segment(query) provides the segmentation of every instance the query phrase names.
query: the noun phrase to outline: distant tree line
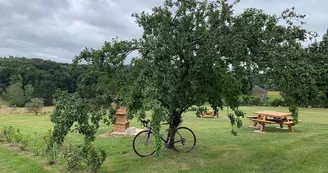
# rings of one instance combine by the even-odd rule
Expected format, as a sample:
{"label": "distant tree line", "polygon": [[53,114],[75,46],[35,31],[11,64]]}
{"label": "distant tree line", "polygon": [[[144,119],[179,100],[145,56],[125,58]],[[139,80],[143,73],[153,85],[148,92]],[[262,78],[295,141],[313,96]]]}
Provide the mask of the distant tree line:
{"label": "distant tree line", "polygon": [[57,89],[62,90],[72,93],[76,92],[79,84],[84,82],[82,80],[84,72],[88,67],[85,65],[80,65],[72,70],[70,64],[59,63],[52,61],[48,60],[36,59],[13,57],[5,58],[7,57],[0,57],[0,96],[9,103],[10,106],[16,106],[20,107],[25,105],[29,101],[33,98],[38,98],[43,99],[45,105],[48,106],[53,104],[53,97]]}

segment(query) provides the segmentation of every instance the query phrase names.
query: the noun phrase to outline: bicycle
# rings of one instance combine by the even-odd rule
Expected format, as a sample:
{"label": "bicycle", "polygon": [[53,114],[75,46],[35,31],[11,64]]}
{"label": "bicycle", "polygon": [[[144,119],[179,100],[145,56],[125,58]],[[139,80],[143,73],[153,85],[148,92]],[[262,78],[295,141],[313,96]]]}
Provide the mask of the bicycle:
{"label": "bicycle", "polygon": [[[163,134],[161,134],[161,140],[163,140],[165,149],[171,144],[173,144],[173,149],[178,152],[182,152],[186,153],[191,151],[194,147],[196,144],[196,137],[192,130],[186,127],[178,127],[171,132],[169,136],[172,136],[166,140],[163,138]],[[155,152],[156,143],[155,138],[152,134],[152,126],[150,122],[150,120],[143,120],[139,118],[143,126],[147,128],[147,130],[144,130],[140,132],[134,137],[133,142],[133,148],[136,154],[142,157],[147,157],[153,155]],[[171,140],[173,136],[174,141],[172,143]]]}

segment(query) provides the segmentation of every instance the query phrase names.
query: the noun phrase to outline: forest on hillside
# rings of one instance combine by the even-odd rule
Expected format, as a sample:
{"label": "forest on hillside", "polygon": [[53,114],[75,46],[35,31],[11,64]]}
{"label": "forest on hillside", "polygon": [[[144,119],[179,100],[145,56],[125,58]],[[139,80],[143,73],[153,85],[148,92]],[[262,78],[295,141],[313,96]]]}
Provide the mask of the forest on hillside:
{"label": "forest on hillside", "polygon": [[11,106],[24,106],[24,104],[32,98],[42,98],[46,106],[53,104],[53,96],[58,89],[72,93],[76,92],[79,84],[83,83],[83,75],[88,66],[83,65],[76,66],[78,67],[73,70],[70,64],[58,63],[53,61],[47,60],[28,58],[11,57],[7,58],[0,58],[0,92],[1,96],[5,101],[6,99]]}

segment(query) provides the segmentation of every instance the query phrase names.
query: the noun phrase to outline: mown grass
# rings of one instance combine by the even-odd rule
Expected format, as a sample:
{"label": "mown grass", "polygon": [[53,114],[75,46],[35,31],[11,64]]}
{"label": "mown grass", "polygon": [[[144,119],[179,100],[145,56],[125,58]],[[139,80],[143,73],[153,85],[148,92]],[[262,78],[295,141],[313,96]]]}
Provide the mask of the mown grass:
{"label": "mown grass", "polygon": [[280,91],[268,91],[267,96],[268,98],[268,102],[271,102],[276,99],[281,99],[282,98],[280,94]]}
{"label": "mown grass", "polygon": [[[207,118],[197,118],[193,112],[188,112],[183,115],[184,121],[182,125],[191,128],[195,133],[197,137],[197,143],[193,152],[185,154],[180,154],[173,151],[163,151],[161,157],[152,156],[147,158],[141,158],[134,153],[131,144],[134,137],[119,137],[97,138],[95,144],[96,148],[105,149],[108,157],[101,169],[101,172],[216,172],[264,172],[268,173],[273,172],[305,172],[303,173],[314,172],[319,173],[327,172],[328,150],[326,146],[328,142],[328,109],[301,109],[299,111],[302,122],[294,127],[296,133],[292,134],[284,130],[276,129],[274,125],[268,126],[265,130],[265,134],[252,133],[254,129],[247,128],[252,123],[245,118],[244,125],[239,131],[238,136],[234,136],[230,134],[230,125],[226,115],[226,110],[220,113],[221,115],[219,119]],[[0,162],[0,170],[8,170],[5,172],[21,172],[22,168],[16,165],[37,165],[34,172],[40,172],[44,171],[55,172],[70,172],[64,165],[46,166],[45,161],[40,158],[32,157],[30,152],[13,152],[4,145],[0,145],[0,155],[6,155]],[[37,132],[44,135],[52,125],[48,116],[22,115],[9,114],[7,115],[0,115],[0,127],[9,126],[19,127],[25,133],[31,134]],[[267,110],[283,111],[287,112],[289,108],[247,107],[240,108],[250,116],[252,111]],[[67,138],[67,142],[75,143],[82,143],[82,136],[75,134],[69,134]],[[105,133],[111,130],[112,126],[109,127],[102,125],[98,131],[98,135]],[[137,127],[141,127],[139,123],[132,119],[131,125]],[[19,162],[19,158],[26,160]],[[3,160],[9,160],[3,163]],[[32,166],[26,166],[32,168]]]}
{"label": "mown grass", "polygon": [[0,148],[0,172],[3,173],[9,173],[13,172],[22,173],[45,173],[50,172],[44,168],[43,165],[23,154],[20,154],[20,152],[13,150],[11,150],[3,146],[1,147]]}

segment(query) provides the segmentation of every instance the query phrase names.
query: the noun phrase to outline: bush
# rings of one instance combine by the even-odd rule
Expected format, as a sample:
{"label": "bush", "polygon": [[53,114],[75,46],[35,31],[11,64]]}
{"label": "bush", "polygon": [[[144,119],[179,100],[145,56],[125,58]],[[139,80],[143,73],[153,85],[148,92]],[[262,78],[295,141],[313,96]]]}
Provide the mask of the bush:
{"label": "bush", "polygon": [[29,139],[30,135],[22,135],[21,141],[19,143],[19,148],[22,150],[26,150],[29,145]]}
{"label": "bush", "polygon": [[17,144],[21,143],[22,139],[23,141],[23,136],[20,132],[20,129],[16,129],[16,133],[14,129],[14,136],[13,134],[14,140],[14,142],[18,143]]}
{"label": "bush", "polygon": [[91,169],[92,172],[97,173],[100,168],[102,164],[106,159],[107,156],[104,150],[100,150],[100,152],[98,152],[93,148],[92,147],[89,153],[89,165]]}
{"label": "bush", "polygon": [[5,142],[6,141],[4,133],[4,129],[2,128],[0,128],[0,142]]}
{"label": "bush", "polygon": [[40,139],[37,133],[35,131],[34,135],[34,139],[32,143],[32,150],[35,156],[43,155],[45,148],[45,142],[41,140]]}
{"label": "bush", "polygon": [[47,163],[50,165],[55,164],[59,153],[59,147],[55,142],[52,147],[50,149],[46,150],[45,154],[47,158]]}
{"label": "bush", "polygon": [[104,150],[97,151],[91,144],[83,144],[85,145],[81,147],[81,156],[84,160],[85,163],[90,167],[92,172],[97,173],[99,170],[101,166],[106,159],[107,156]]}
{"label": "bush", "polygon": [[259,97],[250,97],[250,101],[249,99],[250,103],[250,105],[261,106],[262,104],[262,99]]}
{"label": "bush", "polygon": [[7,100],[8,98],[9,106],[14,106],[23,107],[25,103],[24,89],[23,91],[22,86],[22,84],[20,83],[16,83],[11,85],[7,88],[7,92],[6,96]]}
{"label": "bush", "polygon": [[28,111],[36,114],[41,113],[41,109],[44,105],[43,99],[37,98],[32,98],[31,101],[26,104],[27,109]]}
{"label": "bush", "polygon": [[286,106],[286,104],[284,100],[280,98],[276,98],[278,99],[274,99],[271,103],[272,108],[273,107]]}
{"label": "bush", "polygon": [[241,106],[263,106],[265,103],[265,101],[259,97],[244,95],[238,100],[238,101]]}
{"label": "bush", "polygon": [[15,138],[15,133],[16,135],[15,129],[11,126],[9,127],[4,127],[3,132],[5,138],[7,142],[11,143],[14,142]]}
{"label": "bush", "polygon": [[52,131],[53,130],[49,129],[47,134],[43,136],[43,140],[46,146],[45,151],[44,153],[48,161],[46,162],[51,165],[56,163],[56,160],[58,156],[59,151],[59,147],[60,147],[56,142],[52,142]]}
{"label": "bush", "polygon": [[64,158],[67,164],[70,169],[76,168],[77,166],[81,166],[82,159],[81,152],[82,152],[81,147],[74,146],[71,144],[70,144],[66,147],[64,147],[62,151],[63,155]]}

